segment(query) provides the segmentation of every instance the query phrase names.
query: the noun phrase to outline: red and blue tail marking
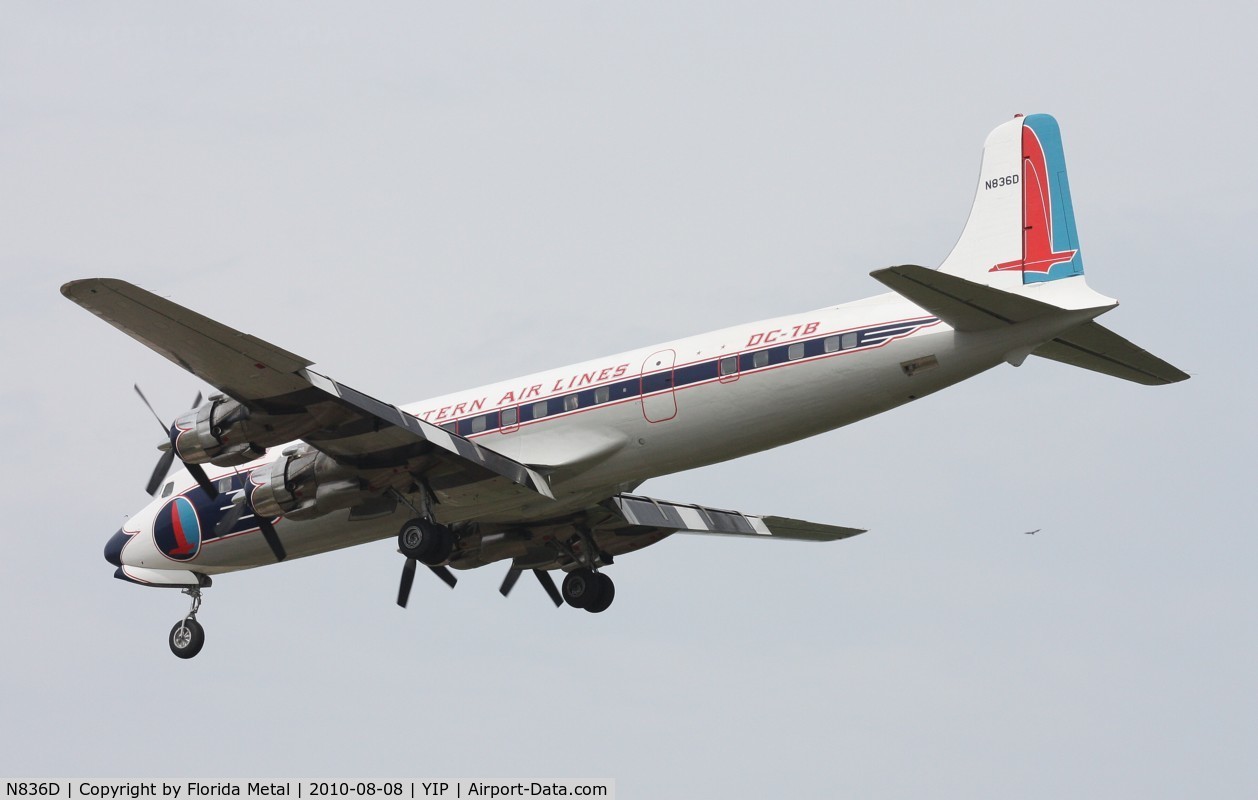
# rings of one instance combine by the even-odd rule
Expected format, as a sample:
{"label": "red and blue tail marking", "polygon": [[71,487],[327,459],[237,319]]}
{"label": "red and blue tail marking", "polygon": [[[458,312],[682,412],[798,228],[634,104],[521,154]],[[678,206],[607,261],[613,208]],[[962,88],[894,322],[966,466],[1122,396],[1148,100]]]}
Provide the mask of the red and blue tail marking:
{"label": "red and blue tail marking", "polygon": [[1024,283],[1042,282],[1083,275],[1083,265],[1079,248],[1059,126],[1052,116],[1039,114],[1025,117],[1022,130],[1023,246],[1022,258],[996,264],[989,271],[1021,270]]}

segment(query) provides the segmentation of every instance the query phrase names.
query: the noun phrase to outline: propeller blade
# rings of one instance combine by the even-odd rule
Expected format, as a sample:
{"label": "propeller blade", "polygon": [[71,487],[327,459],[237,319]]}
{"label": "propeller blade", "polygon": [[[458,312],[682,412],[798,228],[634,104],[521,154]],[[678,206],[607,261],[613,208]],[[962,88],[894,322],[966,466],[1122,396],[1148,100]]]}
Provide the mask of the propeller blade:
{"label": "propeller blade", "polygon": [[242,489],[234,493],[233,505],[229,510],[219,521],[215,526],[214,531],[217,536],[222,536],[229,532],[237,523],[243,514],[246,504],[245,499],[246,495]]}
{"label": "propeller blade", "polygon": [[504,597],[507,597],[521,575],[523,571],[522,569],[512,566],[507,573],[499,590]]}
{"label": "propeller blade", "polygon": [[215,485],[208,478],[203,468],[198,464],[183,462],[189,472],[211,500],[216,499],[219,493]]}
{"label": "propeller blade", "polygon": [[546,570],[534,569],[533,572],[557,608],[563,604],[562,597],[554,581]]}
{"label": "propeller blade", "polygon": [[416,569],[416,560],[412,558],[407,558],[402,572],[397,600],[397,604],[402,608],[406,607],[413,582]]}
{"label": "propeller blade", "polygon": [[265,540],[278,561],[282,561],[286,559],[286,551],[274,527],[270,521],[262,517],[258,517],[257,521],[262,534]]}
{"label": "propeller blade", "polygon": [[430,566],[429,569],[451,588],[454,588],[457,582],[457,578],[453,574],[447,567],[441,566]]}
{"label": "propeller blade", "polygon": [[164,452],[161,456],[145,488],[146,492],[151,495],[155,494],[158,488],[169,472],[175,456],[173,448]]}
{"label": "propeller blade", "polygon": [[138,385],[139,384],[133,384],[133,388],[158,422],[164,433],[166,433],[169,437],[169,426],[164,423]]}

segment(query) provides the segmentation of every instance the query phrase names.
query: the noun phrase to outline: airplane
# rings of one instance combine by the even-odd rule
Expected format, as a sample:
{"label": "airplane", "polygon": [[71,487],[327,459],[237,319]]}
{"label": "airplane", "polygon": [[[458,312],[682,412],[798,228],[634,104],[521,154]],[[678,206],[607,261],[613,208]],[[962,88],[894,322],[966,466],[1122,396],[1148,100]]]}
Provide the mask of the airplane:
{"label": "airplane", "polygon": [[[905,404],[1005,363],[1018,366],[1033,355],[1147,385],[1175,383],[1190,376],[1095,322],[1118,302],[1091,290],[1085,280],[1059,127],[1052,115],[1018,115],[991,131],[984,144],[977,190],[961,238],[937,270],[911,264],[877,269],[870,274],[890,291],[866,299],[737,326],[401,406],[381,401],[312,369],[313,361],[246,334],[119,279],[93,278],[65,283],[63,295],[219,390],[166,427],[162,456],[147,489],[154,498],[107,541],[104,554],[118,578],[140,585],[181,589],[192,605],[167,638],[172,653],[184,659],[200,653],[206,636],[195,616],[214,576],[395,536],[404,560],[396,603],[405,608],[418,564],[454,587],[457,571],[508,561],[503,596],[530,570],[556,605],[603,613],[616,595],[606,570],[616,559],[680,533],[834,542],[864,530],[662,500],[636,493],[649,478],[741,457],[835,429]],[[184,469],[167,476],[175,458]]]}

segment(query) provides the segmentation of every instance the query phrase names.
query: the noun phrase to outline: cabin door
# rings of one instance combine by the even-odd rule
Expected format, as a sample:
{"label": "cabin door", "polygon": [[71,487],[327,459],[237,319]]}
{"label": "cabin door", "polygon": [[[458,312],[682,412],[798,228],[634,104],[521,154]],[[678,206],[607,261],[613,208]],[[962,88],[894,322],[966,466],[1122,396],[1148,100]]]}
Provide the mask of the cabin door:
{"label": "cabin door", "polygon": [[674,372],[676,353],[670,349],[653,353],[643,362],[641,376],[641,399],[643,414],[647,421],[654,423],[666,421],[674,418],[677,414],[674,380]]}

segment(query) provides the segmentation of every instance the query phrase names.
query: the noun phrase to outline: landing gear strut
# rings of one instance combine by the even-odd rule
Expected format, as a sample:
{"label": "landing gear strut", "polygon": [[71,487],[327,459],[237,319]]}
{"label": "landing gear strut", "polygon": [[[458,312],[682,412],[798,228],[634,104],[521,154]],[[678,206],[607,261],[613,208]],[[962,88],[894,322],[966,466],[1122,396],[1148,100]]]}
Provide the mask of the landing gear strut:
{"label": "landing gear strut", "polygon": [[183,659],[189,659],[197,655],[201,650],[205,641],[205,631],[195,618],[201,603],[201,593],[199,587],[183,589],[183,593],[189,595],[192,599],[190,610],[186,616],[171,629],[168,639],[169,646],[174,655]]}

